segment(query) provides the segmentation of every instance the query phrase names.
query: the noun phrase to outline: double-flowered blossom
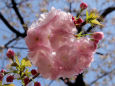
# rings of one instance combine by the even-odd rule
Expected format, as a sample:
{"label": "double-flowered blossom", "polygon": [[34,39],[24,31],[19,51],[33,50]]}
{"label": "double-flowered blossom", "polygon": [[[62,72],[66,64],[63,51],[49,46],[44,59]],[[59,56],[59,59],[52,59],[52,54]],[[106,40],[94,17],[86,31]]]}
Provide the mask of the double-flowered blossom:
{"label": "double-flowered blossom", "polygon": [[[33,23],[27,32],[27,35],[25,39],[27,45],[29,49],[29,57],[33,64],[37,66],[38,68],[38,72],[43,75],[42,76],[46,78],[55,79],[61,77],[68,77],[68,78],[83,72],[84,69],[88,68],[90,64],[93,60],[93,55],[97,47],[97,43],[99,42],[94,41],[95,39],[97,37],[93,36],[91,37],[94,39],[93,42],[90,38],[86,37],[82,37],[78,39],[74,36],[77,32],[76,27],[72,19],[72,15],[69,13],[63,12],[63,11],[52,8],[50,12],[49,13],[41,14],[39,20]],[[100,38],[98,41],[101,40]]]}

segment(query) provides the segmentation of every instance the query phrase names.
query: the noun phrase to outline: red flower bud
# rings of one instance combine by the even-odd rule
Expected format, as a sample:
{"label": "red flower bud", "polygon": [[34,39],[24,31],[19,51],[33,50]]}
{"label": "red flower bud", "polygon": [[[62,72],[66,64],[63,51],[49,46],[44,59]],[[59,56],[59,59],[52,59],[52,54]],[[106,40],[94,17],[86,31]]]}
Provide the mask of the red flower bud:
{"label": "red flower bud", "polygon": [[1,82],[3,78],[3,74],[1,73],[0,73],[0,80]]}
{"label": "red flower bud", "polygon": [[96,40],[100,40],[104,38],[104,36],[103,32],[96,32],[91,36]]}
{"label": "red flower bud", "polygon": [[5,71],[3,68],[0,72],[2,73],[6,72]]}
{"label": "red flower bud", "polygon": [[85,21],[81,18],[79,18],[78,20],[77,18],[77,23],[80,24],[84,22]]}
{"label": "red flower bud", "polygon": [[99,43],[99,40],[94,40],[94,43],[97,44]]}
{"label": "red flower bud", "polygon": [[40,86],[42,85],[38,82],[36,82],[35,81],[34,86]]}
{"label": "red flower bud", "polygon": [[89,6],[85,3],[83,1],[80,5],[80,8],[83,10],[87,8]]}
{"label": "red flower bud", "polygon": [[26,86],[29,82],[31,80],[27,77],[23,79],[25,80],[24,81],[24,82]]}
{"label": "red flower bud", "polygon": [[31,72],[32,75],[36,75],[37,73],[38,72],[34,69],[32,69]]}
{"label": "red flower bud", "polygon": [[14,76],[13,75],[9,75],[6,79],[7,82],[13,82],[14,78]]}
{"label": "red flower bud", "polygon": [[75,21],[75,19],[72,15],[72,20]]}
{"label": "red flower bud", "polygon": [[74,21],[74,24],[77,24],[77,21]]}
{"label": "red flower bud", "polygon": [[80,18],[78,19],[75,21],[74,20],[74,24],[78,24],[78,25],[84,22],[83,19]]}
{"label": "red flower bud", "polygon": [[7,57],[11,59],[13,59],[14,55],[14,51],[10,49],[8,49],[7,53]]}

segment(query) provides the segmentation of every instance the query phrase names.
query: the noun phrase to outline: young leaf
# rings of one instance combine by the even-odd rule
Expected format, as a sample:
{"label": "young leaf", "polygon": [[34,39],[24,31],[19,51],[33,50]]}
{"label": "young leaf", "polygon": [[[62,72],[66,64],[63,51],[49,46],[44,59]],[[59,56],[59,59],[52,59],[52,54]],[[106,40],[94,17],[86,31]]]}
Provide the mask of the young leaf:
{"label": "young leaf", "polygon": [[86,10],[86,22],[89,16],[87,9]]}
{"label": "young leaf", "polygon": [[20,64],[17,56],[15,56],[16,62],[20,67]]}
{"label": "young leaf", "polygon": [[89,18],[95,19],[100,17],[94,12],[91,12],[89,16]]}
{"label": "young leaf", "polygon": [[6,85],[2,85],[5,86],[16,86],[13,84],[4,84]]}
{"label": "young leaf", "polygon": [[25,72],[26,76],[27,76],[30,77],[28,76],[32,73],[28,71],[30,70],[26,69]]}
{"label": "young leaf", "polygon": [[23,58],[21,62],[21,66],[22,65],[26,67],[31,67],[32,65],[29,59],[27,58]]}
{"label": "young leaf", "polygon": [[16,86],[14,84],[10,84],[7,86]]}
{"label": "young leaf", "polygon": [[91,20],[91,23],[99,25],[102,25],[98,20],[94,19],[95,20]]}

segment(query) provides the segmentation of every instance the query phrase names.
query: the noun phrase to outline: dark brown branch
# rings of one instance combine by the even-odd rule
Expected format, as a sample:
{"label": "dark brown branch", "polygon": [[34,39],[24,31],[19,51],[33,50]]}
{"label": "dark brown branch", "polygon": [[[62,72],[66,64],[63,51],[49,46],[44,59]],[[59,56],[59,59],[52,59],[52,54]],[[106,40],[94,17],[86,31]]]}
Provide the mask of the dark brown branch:
{"label": "dark brown branch", "polygon": [[36,75],[31,78],[33,79],[30,79],[28,84],[33,80],[39,76],[40,74],[41,73],[37,73]]}
{"label": "dark brown branch", "polygon": [[76,27],[78,31],[79,34],[82,30],[82,28],[86,23],[86,21],[84,21],[80,26],[76,26]]}
{"label": "dark brown branch", "polygon": [[86,86],[84,81],[83,78],[83,73],[81,74],[79,74],[76,79],[75,82],[74,86]]}
{"label": "dark brown branch", "polygon": [[7,42],[4,46],[6,48],[8,48],[8,45],[14,41],[18,39],[18,37],[16,37]]}
{"label": "dark brown branch", "polygon": [[96,52],[96,54],[100,55],[104,55],[104,54],[100,52]]}
{"label": "dark brown branch", "polygon": [[65,82],[65,84],[67,84],[69,86],[86,86],[84,81],[83,78],[83,73],[81,74],[79,74],[76,79],[74,83],[73,83],[68,79],[70,78],[62,79],[64,78],[60,78],[61,80]]}
{"label": "dark brown branch", "polygon": [[26,35],[19,32],[13,27],[12,27],[2,14],[0,11],[0,18],[3,22],[8,28],[9,29],[14,33],[17,35],[15,36],[18,36],[25,37]]}
{"label": "dark brown branch", "polygon": [[72,3],[70,1],[69,6],[69,11],[71,14],[72,10]]}
{"label": "dark brown branch", "polygon": [[27,26],[24,21],[23,18],[20,13],[16,3],[15,0],[12,0],[12,7],[14,10],[16,14],[19,19],[21,24],[25,31],[25,34],[27,29],[28,29]]}
{"label": "dark brown branch", "polygon": [[64,79],[61,77],[60,79],[63,81],[65,81],[63,82],[69,86],[73,86],[73,84],[74,83],[70,82],[69,78]]}
{"label": "dark brown branch", "polygon": [[108,9],[107,7],[101,15],[104,19],[109,13],[110,13],[114,11],[115,11],[115,7],[108,7]]}
{"label": "dark brown branch", "polygon": [[8,46],[6,47],[9,48],[20,49],[27,50],[29,48],[20,47]]}

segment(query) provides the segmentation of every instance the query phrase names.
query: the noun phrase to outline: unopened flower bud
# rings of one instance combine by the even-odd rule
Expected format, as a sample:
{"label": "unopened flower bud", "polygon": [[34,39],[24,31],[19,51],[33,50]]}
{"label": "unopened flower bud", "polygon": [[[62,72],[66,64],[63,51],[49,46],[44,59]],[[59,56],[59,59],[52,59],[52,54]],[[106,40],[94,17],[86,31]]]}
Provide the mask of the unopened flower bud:
{"label": "unopened flower bud", "polygon": [[72,20],[75,21],[75,19],[72,15]]}
{"label": "unopened flower bud", "polygon": [[78,24],[79,25],[85,21],[81,18],[77,19],[75,22],[74,20],[74,24]]}
{"label": "unopened flower bud", "polygon": [[38,72],[34,69],[32,69],[31,72],[32,75],[36,75],[37,73]]}
{"label": "unopened flower bud", "polygon": [[81,18],[79,18],[78,20],[77,18],[77,23],[80,24],[84,22],[85,21]]}
{"label": "unopened flower bud", "polygon": [[104,38],[104,36],[103,32],[96,32],[92,35],[93,39],[98,40],[100,40]]}
{"label": "unopened flower bud", "polygon": [[13,59],[14,55],[14,51],[10,49],[8,49],[7,53],[7,57],[11,59]]}
{"label": "unopened flower bud", "polygon": [[89,6],[85,3],[83,1],[80,5],[80,8],[83,10],[87,8]]}
{"label": "unopened flower bud", "polygon": [[24,82],[26,86],[29,82],[31,80],[27,77],[23,79],[25,80],[24,81]]}
{"label": "unopened flower bud", "polygon": [[1,82],[3,78],[3,74],[1,73],[0,73],[0,80]]}
{"label": "unopened flower bud", "polygon": [[13,82],[14,78],[14,76],[13,75],[9,75],[6,79],[7,82]]}
{"label": "unopened flower bud", "polygon": [[3,68],[0,72],[2,73],[6,72],[5,71]]}
{"label": "unopened flower bud", "polygon": [[34,86],[41,86],[40,82],[36,82],[35,81]]}

